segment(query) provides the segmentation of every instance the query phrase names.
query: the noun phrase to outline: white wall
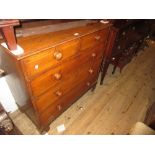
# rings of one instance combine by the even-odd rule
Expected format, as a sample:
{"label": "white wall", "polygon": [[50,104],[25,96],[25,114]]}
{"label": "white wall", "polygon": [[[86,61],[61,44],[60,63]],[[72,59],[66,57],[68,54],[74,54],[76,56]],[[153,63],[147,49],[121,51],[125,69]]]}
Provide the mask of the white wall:
{"label": "white wall", "polygon": [[7,112],[13,112],[17,110],[18,108],[13,97],[11,92],[5,79],[5,77],[1,77],[3,78],[0,78],[0,101],[4,108]]}

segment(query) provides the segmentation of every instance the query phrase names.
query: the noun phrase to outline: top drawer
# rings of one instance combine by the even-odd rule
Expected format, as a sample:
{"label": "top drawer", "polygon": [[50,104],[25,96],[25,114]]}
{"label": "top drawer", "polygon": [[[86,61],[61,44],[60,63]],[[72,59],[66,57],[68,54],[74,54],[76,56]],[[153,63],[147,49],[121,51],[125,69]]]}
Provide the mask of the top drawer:
{"label": "top drawer", "polygon": [[109,30],[107,29],[103,29],[105,30],[101,30],[87,35],[82,37],[81,40],[81,50],[91,49],[98,45],[99,44],[101,44],[105,42],[107,38]]}
{"label": "top drawer", "polygon": [[77,54],[77,53],[79,49],[79,40],[77,39],[75,40],[73,40],[66,43],[64,43],[50,49],[46,50],[34,55],[24,59],[23,61],[22,59],[22,65],[24,72],[27,75],[25,76],[31,77],[44,71],[50,68],[51,67],[59,64],[71,57]]}

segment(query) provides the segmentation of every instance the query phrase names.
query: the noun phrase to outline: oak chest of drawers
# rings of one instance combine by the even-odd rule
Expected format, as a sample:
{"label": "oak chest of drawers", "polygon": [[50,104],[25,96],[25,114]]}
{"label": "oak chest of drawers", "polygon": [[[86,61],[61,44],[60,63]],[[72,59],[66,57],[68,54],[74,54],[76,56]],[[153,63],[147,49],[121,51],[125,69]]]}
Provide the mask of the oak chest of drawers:
{"label": "oak chest of drawers", "polygon": [[32,103],[33,108],[35,112],[36,117],[40,126],[43,127],[47,125],[58,116],[88,90],[96,85],[100,67],[102,59],[104,56],[104,51],[111,26],[110,24],[95,23],[95,24],[85,26],[61,31],[57,32],[53,32],[45,34],[36,35],[23,38],[18,38],[16,43],[24,49],[24,53],[20,55],[14,55],[8,50],[1,46],[0,48],[1,54],[2,67],[6,72],[6,79],[9,85],[13,95],[19,107],[23,107],[28,103]]}

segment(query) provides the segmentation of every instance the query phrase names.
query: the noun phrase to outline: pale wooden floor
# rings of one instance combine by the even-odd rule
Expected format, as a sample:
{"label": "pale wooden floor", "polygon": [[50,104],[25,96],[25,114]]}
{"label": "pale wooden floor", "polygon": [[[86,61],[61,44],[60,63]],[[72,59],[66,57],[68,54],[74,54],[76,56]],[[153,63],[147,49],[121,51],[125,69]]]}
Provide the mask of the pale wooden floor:
{"label": "pale wooden floor", "polygon": [[[89,91],[53,122],[50,124],[50,129],[47,134],[128,134],[133,125],[138,121],[143,121],[146,113],[146,111],[150,104],[155,101],[155,43],[151,42],[149,48],[144,51],[139,52],[138,56],[133,59],[132,62],[125,67],[120,75],[117,70],[115,75],[111,75],[111,67],[109,68],[108,73],[106,77],[102,86],[98,85],[97,86],[94,92]],[[21,131],[25,134],[39,134],[37,130],[30,120],[23,114],[19,114],[12,117],[14,121]],[[59,133],[57,130],[57,126],[61,125],[64,124],[66,131]]]}

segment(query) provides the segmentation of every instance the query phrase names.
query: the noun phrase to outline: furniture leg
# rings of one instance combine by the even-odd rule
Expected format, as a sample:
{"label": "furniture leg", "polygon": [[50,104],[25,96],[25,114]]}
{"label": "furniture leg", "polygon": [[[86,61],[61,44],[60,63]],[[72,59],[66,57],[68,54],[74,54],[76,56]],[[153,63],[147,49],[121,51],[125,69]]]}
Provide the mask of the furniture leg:
{"label": "furniture leg", "polygon": [[111,61],[112,49],[113,49],[114,43],[118,29],[117,29],[113,27],[110,32],[107,43],[107,46],[105,52],[105,63],[102,63],[101,68],[101,78],[100,85],[104,84],[103,83],[104,78],[106,74],[108,68]]}
{"label": "furniture leg", "polygon": [[105,76],[110,63],[110,59],[108,62],[107,60],[104,64],[103,69],[101,69],[101,78],[100,85],[104,84],[103,83],[103,81]]}

